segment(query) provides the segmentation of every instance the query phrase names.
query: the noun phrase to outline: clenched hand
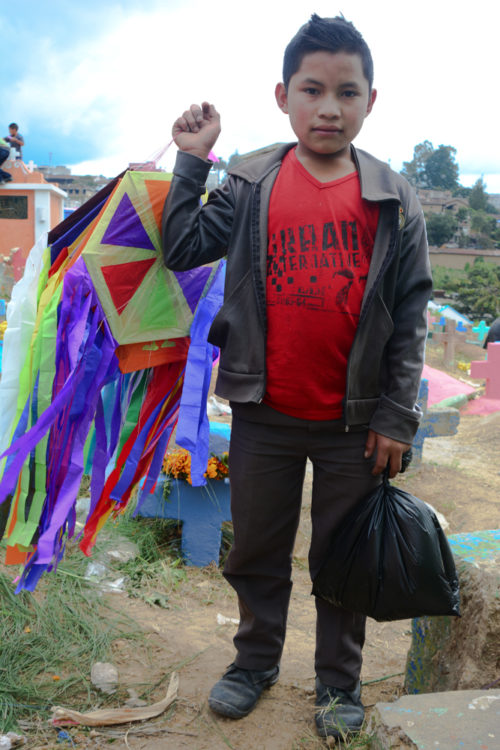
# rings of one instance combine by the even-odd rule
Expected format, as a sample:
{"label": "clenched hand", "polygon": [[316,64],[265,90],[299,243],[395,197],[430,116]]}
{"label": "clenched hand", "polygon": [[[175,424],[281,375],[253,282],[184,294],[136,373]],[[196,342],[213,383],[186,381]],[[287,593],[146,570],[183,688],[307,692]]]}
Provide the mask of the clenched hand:
{"label": "clenched hand", "polygon": [[219,114],[213,105],[203,101],[201,106],[194,104],[179,117],[174,123],[172,130],[173,139],[180,150],[193,154],[206,160],[220,133],[221,127]]}

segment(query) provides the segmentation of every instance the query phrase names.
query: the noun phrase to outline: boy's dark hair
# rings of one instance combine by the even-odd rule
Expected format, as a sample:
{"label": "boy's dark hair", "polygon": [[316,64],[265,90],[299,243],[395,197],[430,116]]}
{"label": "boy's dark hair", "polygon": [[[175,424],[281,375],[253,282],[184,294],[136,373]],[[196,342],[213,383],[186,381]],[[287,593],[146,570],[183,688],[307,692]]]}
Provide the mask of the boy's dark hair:
{"label": "boy's dark hair", "polygon": [[15,128],[17,130],[19,129],[18,124],[14,122],[12,123],[10,123],[8,127],[11,128]]}
{"label": "boy's dark hair", "polygon": [[325,51],[333,53],[342,52],[357,54],[361,57],[363,72],[368,82],[371,91],[373,83],[373,62],[370,50],[362,36],[353,24],[340,15],[333,18],[322,18],[314,13],[308,22],[302,26],[286,47],[283,64],[283,80],[286,90],[292,76],[299,70],[303,57],[307,54],[319,51]]}

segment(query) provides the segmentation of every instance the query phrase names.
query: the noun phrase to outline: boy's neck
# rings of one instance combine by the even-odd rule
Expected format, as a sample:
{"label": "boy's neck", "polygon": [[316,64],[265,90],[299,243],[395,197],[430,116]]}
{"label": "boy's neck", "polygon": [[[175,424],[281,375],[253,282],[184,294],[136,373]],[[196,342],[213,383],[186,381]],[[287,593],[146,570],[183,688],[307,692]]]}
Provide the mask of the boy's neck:
{"label": "boy's neck", "polygon": [[329,182],[351,174],[356,171],[356,166],[352,156],[350,146],[346,151],[339,154],[320,154],[312,153],[308,150],[301,147],[301,143],[299,142],[295,151],[298,160],[307,171],[320,182]]}

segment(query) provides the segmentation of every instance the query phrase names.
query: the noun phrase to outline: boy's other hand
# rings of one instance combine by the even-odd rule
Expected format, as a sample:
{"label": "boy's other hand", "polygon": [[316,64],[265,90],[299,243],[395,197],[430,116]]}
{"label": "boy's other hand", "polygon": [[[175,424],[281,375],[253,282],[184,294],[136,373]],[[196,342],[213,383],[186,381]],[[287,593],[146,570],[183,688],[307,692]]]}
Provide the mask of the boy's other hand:
{"label": "boy's other hand", "polygon": [[221,129],[220,116],[213,105],[203,101],[201,107],[194,104],[179,117],[174,123],[172,130],[173,139],[180,150],[196,155],[205,160],[215,144]]}
{"label": "boy's other hand", "polygon": [[368,433],[365,449],[365,458],[370,458],[375,452],[376,456],[376,461],[371,474],[377,475],[383,472],[389,462],[389,477],[394,478],[401,469],[402,465],[402,456],[411,446],[380,434],[370,429]]}

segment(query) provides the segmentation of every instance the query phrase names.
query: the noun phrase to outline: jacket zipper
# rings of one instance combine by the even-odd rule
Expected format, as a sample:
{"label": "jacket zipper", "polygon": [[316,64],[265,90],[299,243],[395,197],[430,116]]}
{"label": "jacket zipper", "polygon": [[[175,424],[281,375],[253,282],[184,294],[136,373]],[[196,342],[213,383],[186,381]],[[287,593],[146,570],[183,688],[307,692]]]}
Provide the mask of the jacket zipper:
{"label": "jacket zipper", "polygon": [[257,300],[257,305],[264,334],[263,369],[263,384],[261,394],[258,403],[262,403],[265,392],[266,384],[266,344],[267,326],[265,302],[262,298],[262,284],[264,283],[261,277],[260,264],[260,212],[258,209],[260,202],[260,183],[252,183],[252,204],[251,211],[252,221],[251,244],[251,264],[253,280],[253,284]]}

